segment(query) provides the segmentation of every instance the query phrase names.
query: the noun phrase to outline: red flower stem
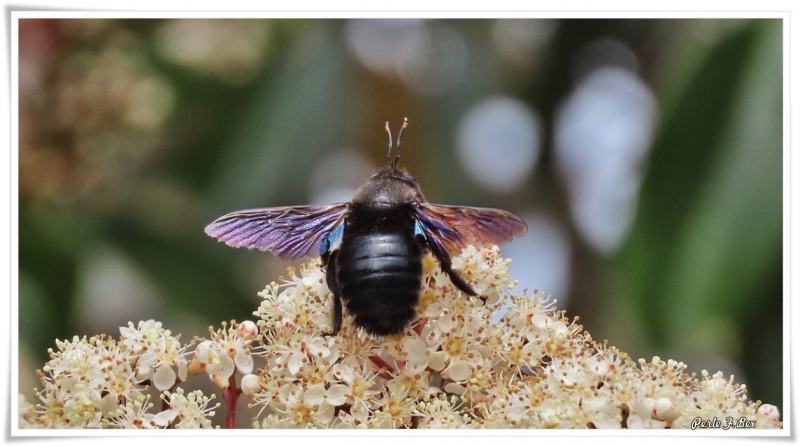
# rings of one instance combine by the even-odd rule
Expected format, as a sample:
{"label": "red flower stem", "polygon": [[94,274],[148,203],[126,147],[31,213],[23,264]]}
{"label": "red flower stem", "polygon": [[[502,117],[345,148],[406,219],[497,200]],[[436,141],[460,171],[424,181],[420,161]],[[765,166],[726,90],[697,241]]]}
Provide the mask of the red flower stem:
{"label": "red flower stem", "polygon": [[377,355],[371,355],[369,358],[374,364],[373,368],[378,375],[388,380],[392,380],[392,376],[388,373],[396,373],[395,369],[382,358]]}
{"label": "red flower stem", "polygon": [[243,391],[236,386],[236,373],[234,370],[229,379],[229,384],[227,388],[223,389],[223,399],[225,400],[228,410],[226,428],[230,429],[234,429],[235,427],[236,412],[238,397]]}

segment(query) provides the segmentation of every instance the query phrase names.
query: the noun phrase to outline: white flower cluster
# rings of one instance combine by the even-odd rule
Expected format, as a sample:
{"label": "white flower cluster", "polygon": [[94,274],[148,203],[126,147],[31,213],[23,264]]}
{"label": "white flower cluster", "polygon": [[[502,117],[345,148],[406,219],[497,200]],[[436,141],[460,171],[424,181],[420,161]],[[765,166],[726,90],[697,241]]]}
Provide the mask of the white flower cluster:
{"label": "white flower cluster", "polygon": [[166,391],[160,397],[168,403],[170,408],[162,413],[166,413],[166,419],[171,420],[177,418],[178,422],[174,426],[175,428],[186,429],[211,428],[212,424],[209,418],[215,414],[214,409],[221,407],[219,403],[209,408],[208,403],[216,397],[213,394],[209,397],[204,396],[201,390],[196,390],[186,395],[182,388],[179,388],[173,393]]}
{"label": "white flower cluster", "polygon": [[685,364],[671,361],[634,362],[612,347],[596,344],[576,321],[570,321],[542,296],[511,295],[514,284],[508,276],[508,260],[499,258],[499,248],[477,249],[470,247],[453,260],[453,264],[473,286],[485,291],[487,302],[461,294],[441,270],[433,257],[426,255],[418,321],[398,337],[376,339],[355,328],[347,316],[338,337],[322,336],[330,327],[332,300],[318,262],[302,266],[279,285],[272,283],[260,294],[264,299],[256,314],[265,345],[263,352],[268,364],[255,375],[248,375],[245,391],[261,409],[257,427],[290,427],[396,428],[401,427],[548,428],[688,428],[696,417],[705,420],[743,417],[758,427],[782,427],[775,406],[745,401],[745,389],[718,374],[697,378],[684,373]]}
{"label": "white flower cluster", "polygon": [[[166,392],[162,412],[148,413],[153,406],[145,392],[153,385],[158,390],[170,389],[187,377],[186,347],[170,331],[163,328],[160,322],[150,320],[134,326],[120,327],[121,336],[118,341],[103,335],[89,338],[74,337],[71,341],[56,341],[58,351],[50,350],[51,359],[39,373],[43,388],[34,392],[40,402],[35,406],[20,397],[19,427],[28,428],[116,428],[165,428],[178,416],[182,425],[207,427],[209,423],[204,416],[197,416],[187,404],[180,404],[171,392]],[[202,395],[191,394],[192,402],[202,400]],[[183,396],[183,391],[177,388],[177,394]],[[187,418],[195,420],[193,424]]]}
{"label": "white flower cluster", "polygon": [[304,265],[259,293],[263,300],[255,314],[258,322],[224,323],[220,330],[210,329],[210,339],[199,343],[191,363],[187,365],[185,348],[155,321],[123,327],[119,343],[102,337],[62,342],[41,374],[45,389],[36,395],[42,402],[36,406],[20,400],[20,425],[24,427],[175,427],[184,428],[211,427],[210,418],[218,407],[198,391],[185,394],[182,389],[162,393],[162,411],[152,412],[153,404],[140,391],[148,381],[163,391],[190,375],[207,374],[222,390],[228,411],[228,427],[234,426],[236,399],[242,392],[259,411],[252,425],[264,428],[689,428],[713,420],[733,420],[743,427],[782,428],[776,406],[745,401],[745,388],[720,374],[686,375],[684,363],[656,358],[635,362],[613,347],[595,342],[576,320],[571,321],[542,295],[511,294],[514,283],[508,276],[508,260],[499,257],[499,248],[469,248],[453,259],[453,264],[473,286],[482,289],[487,301],[467,296],[454,287],[432,256],[425,256],[418,320],[397,337],[375,338],[354,327],[346,312],[341,331],[334,337],[322,335],[330,330],[332,301],[319,261]]}

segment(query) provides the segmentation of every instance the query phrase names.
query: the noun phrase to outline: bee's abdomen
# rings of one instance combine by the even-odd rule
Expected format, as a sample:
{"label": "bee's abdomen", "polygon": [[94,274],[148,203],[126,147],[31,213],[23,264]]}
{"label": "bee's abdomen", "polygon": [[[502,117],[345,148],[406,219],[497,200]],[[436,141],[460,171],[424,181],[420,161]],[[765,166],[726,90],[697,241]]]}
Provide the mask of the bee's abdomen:
{"label": "bee's abdomen", "polygon": [[399,232],[358,234],[343,243],[338,259],[338,280],[341,292],[341,297],[349,314],[353,317],[356,325],[375,335],[388,335],[401,332],[415,317],[421,283],[422,267],[420,246],[408,232]]}

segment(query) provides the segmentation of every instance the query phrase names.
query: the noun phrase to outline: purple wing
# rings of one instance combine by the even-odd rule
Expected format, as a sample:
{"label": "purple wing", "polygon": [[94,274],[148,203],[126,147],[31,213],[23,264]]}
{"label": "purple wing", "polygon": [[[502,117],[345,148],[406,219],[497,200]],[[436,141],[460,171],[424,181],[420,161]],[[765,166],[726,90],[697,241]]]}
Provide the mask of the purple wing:
{"label": "purple wing", "polygon": [[428,203],[421,203],[417,210],[420,222],[425,230],[426,235],[451,255],[460,254],[461,250],[470,244],[478,247],[509,242],[515,237],[519,237],[527,232],[527,225],[516,216],[508,212],[496,209],[437,205]]}
{"label": "purple wing", "polygon": [[271,252],[286,260],[293,260],[308,256],[318,256],[320,247],[328,234],[333,231],[348,211],[347,203],[317,206],[278,207],[236,211],[221,217],[205,227],[205,233],[233,247],[243,247]]}

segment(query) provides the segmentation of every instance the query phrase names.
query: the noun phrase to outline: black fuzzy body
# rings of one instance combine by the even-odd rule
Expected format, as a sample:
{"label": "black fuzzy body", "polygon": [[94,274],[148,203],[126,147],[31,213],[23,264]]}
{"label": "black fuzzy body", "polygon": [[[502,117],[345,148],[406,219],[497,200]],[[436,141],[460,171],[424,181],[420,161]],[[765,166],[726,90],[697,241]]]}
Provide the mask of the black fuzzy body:
{"label": "black fuzzy body", "polygon": [[329,287],[340,299],[356,326],[364,328],[370,334],[382,336],[400,333],[415,319],[422,279],[422,257],[425,247],[414,233],[414,208],[408,204],[361,203],[352,205],[346,220],[340,248],[332,253],[327,263],[327,280]]}

